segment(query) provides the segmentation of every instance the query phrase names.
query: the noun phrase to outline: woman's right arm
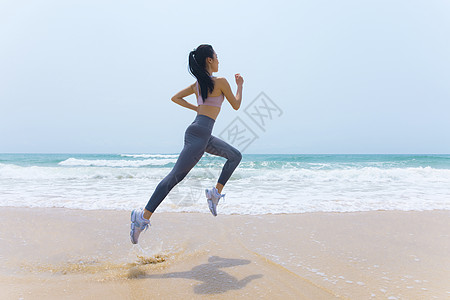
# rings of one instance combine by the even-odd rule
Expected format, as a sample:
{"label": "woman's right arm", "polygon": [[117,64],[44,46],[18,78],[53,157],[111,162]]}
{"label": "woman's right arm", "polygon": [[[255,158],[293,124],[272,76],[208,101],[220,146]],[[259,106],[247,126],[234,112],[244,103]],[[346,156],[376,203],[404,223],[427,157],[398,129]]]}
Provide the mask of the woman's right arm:
{"label": "woman's right arm", "polygon": [[223,83],[222,84],[222,91],[224,95],[233,108],[233,109],[238,110],[240,107],[242,99],[243,81],[242,75],[241,77],[239,73],[235,75],[236,83],[238,88],[237,89],[236,96],[233,95],[231,88],[228,82],[225,78],[222,78]]}

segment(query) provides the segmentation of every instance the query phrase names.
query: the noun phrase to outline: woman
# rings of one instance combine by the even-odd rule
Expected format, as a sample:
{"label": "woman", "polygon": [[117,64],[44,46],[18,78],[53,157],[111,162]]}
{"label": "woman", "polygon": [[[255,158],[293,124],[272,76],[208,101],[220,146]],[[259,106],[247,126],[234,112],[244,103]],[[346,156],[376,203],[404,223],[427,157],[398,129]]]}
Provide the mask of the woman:
{"label": "woman", "polygon": [[[226,158],[227,160],[218,179],[216,186],[205,190],[208,205],[212,215],[217,216],[216,208],[220,198],[224,196],[221,193],[224,186],[240,162],[242,157],[241,153],[236,149],[222,140],[211,135],[214,124],[225,96],[234,109],[238,110],[241,104],[242,98],[243,79],[238,72],[235,76],[237,87],[236,97],[233,94],[229,84],[225,78],[212,76],[212,73],[217,72],[219,62],[216,54],[211,45],[202,44],[189,53],[189,72],[198,79],[195,83],[177,93],[171,100],[175,103],[198,112],[196,117],[186,130],[184,140],[184,146],[172,170],[157,186],[145,208],[133,210],[131,214],[131,229],[130,236],[133,244],[137,244],[140,233],[150,225],[149,219],[156,209],[173,187],[181,181],[197,163],[205,152]],[[181,98],[194,93],[196,94],[198,106],[194,105]]]}

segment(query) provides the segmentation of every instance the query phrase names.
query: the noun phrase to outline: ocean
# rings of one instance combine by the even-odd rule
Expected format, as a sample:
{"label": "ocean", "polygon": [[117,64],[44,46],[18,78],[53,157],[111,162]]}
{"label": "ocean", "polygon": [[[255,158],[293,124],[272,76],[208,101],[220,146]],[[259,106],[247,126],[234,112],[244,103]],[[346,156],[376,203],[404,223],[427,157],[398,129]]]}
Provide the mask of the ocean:
{"label": "ocean", "polygon": [[[269,154],[243,154],[242,161],[224,188],[225,198],[218,206],[218,214],[256,214],[322,212],[349,212],[383,210],[450,210],[450,155],[349,155]],[[145,206],[154,189],[175,164],[178,154],[0,154],[0,206],[27,207],[60,207],[89,210],[95,209],[116,210],[129,210]],[[214,186],[226,159],[206,154],[182,182],[175,186],[155,212],[200,212],[209,213],[203,189]]]}

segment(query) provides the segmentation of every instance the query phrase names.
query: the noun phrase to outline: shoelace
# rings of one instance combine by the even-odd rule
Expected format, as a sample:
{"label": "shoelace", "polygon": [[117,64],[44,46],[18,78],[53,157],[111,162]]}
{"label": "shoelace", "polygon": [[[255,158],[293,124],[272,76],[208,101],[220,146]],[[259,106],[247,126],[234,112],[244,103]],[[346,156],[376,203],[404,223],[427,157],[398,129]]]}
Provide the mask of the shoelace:
{"label": "shoelace", "polygon": [[140,227],[136,226],[137,225],[135,224],[139,222],[134,222],[132,223],[133,229],[137,227],[140,228],[141,231],[144,230],[146,231],[147,230],[149,226],[151,226],[150,222],[146,223],[143,223]]}
{"label": "shoelace", "polygon": [[150,225],[151,227],[150,223],[146,223],[148,224],[144,224],[141,228],[141,230],[147,231],[145,230],[147,230]]}
{"label": "shoelace", "polygon": [[148,224],[147,222],[145,223],[144,224],[141,228],[142,229],[143,229],[147,230],[150,225],[151,227],[151,224],[149,220],[148,219]]}
{"label": "shoelace", "polygon": [[221,199],[222,197],[225,202],[225,195],[227,194],[220,194],[218,193],[216,194],[220,195],[218,199],[219,201],[220,197]]}
{"label": "shoelace", "polygon": [[[211,189],[210,191],[209,189],[209,193],[210,197],[212,195],[210,194],[220,195],[218,199],[219,201],[220,197],[221,199],[222,197],[225,202],[225,195],[227,194],[219,194],[217,191],[217,194],[216,194],[215,194],[215,190]],[[211,200],[211,198],[206,198],[209,200]]]}

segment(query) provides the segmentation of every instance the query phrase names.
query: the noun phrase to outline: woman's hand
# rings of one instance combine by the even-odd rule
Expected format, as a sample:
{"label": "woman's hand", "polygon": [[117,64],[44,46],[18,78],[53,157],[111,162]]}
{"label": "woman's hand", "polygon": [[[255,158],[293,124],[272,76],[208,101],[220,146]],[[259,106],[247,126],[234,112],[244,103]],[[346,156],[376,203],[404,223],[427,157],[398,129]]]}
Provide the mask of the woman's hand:
{"label": "woman's hand", "polygon": [[236,83],[238,86],[243,84],[244,81],[243,78],[240,74],[241,73],[237,73],[236,75],[235,73],[235,77]]}

